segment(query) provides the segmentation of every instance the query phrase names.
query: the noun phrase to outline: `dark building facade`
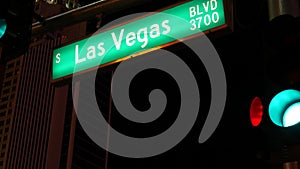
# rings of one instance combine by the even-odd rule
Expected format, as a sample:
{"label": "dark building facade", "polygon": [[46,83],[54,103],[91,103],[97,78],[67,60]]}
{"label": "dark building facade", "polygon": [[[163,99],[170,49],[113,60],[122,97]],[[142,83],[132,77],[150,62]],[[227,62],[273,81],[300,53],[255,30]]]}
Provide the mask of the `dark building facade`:
{"label": "dark building facade", "polygon": [[0,98],[1,102],[0,109],[1,123],[0,121],[1,127],[1,158],[0,165],[3,169],[5,165],[7,160],[8,154],[8,147],[10,146],[10,142],[12,126],[12,122],[14,118],[14,114],[16,106],[16,101],[18,88],[18,84],[20,81],[20,72],[22,62],[22,58],[18,58],[13,60],[6,63],[4,67],[4,74],[2,75],[3,79],[1,80],[3,80],[1,88],[1,96]]}
{"label": "dark building facade", "polygon": [[46,154],[49,136],[49,132],[51,121],[51,117],[54,89],[50,82],[50,77],[48,73],[51,69],[51,65],[49,63],[51,60],[51,49],[59,44],[61,40],[57,39],[58,40],[52,40],[38,44],[35,46],[30,47],[29,51],[22,57],[24,62],[22,63],[20,83],[18,85],[19,92],[17,93],[13,119],[11,129],[12,127],[8,151],[8,156],[5,168],[42,168],[45,166],[46,158]]}

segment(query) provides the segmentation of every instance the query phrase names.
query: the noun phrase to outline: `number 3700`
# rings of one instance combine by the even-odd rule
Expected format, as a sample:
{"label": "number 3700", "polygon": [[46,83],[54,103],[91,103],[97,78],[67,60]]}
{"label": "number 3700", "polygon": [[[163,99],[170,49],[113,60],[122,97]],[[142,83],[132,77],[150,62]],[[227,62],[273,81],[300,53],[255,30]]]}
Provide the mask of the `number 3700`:
{"label": "number 3700", "polygon": [[209,26],[210,24],[214,23],[214,24],[218,22],[220,18],[218,12],[214,12],[211,14],[205,14],[204,16],[200,16],[191,20],[190,21],[190,22],[192,26],[190,29],[193,30],[202,28],[201,27],[201,25]]}

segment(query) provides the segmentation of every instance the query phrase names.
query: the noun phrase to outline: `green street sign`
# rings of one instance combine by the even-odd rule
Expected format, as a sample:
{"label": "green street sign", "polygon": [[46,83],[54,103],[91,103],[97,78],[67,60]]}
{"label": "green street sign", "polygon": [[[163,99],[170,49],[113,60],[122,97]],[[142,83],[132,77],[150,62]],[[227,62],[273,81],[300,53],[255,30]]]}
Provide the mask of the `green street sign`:
{"label": "green street sign", "polygon": [[54,50],[53,55],[53,59],[52,80],[54,80],[105,64],[130,56],[136,53],[152,49],[156,47],[176,41],[207,30],[221,26],[225,24],[225,18],[223,2],[222,0],[194,0],[166,10],[150,15],[97,34],[90,37],[62,47]]}

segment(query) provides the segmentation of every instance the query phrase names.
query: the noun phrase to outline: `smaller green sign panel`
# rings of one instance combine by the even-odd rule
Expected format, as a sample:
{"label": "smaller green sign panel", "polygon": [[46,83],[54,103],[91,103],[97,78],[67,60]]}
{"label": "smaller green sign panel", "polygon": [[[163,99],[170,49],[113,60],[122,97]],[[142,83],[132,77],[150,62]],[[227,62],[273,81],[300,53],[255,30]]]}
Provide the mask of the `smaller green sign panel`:
{"label": "smaller green sign panel", "polygon": [[132,55],[135,53],[143,51],[178,40],[182,39],[187,37],[225,24],[225,18],[223,2],[222,0],[194,0],[166,10],[158,13],[154,13],[148,16],[95,35],[60,48],[54,50],[53,55],[53,60],[52,79],[54,80],[60,78],[101,65]]}

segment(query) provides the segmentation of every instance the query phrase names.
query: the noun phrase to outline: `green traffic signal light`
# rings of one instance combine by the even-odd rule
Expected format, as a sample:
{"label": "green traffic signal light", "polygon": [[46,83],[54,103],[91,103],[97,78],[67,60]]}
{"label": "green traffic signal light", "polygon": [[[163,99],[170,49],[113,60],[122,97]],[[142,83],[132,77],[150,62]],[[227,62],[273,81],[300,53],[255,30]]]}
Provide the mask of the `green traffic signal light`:
{"label": "green traffic signal light", "polygon": [[277,125],[281,127],[289,127],[298,124],[300,121],[300,91],[295,90],[291,89],[289,89],[281,92],[276,95],[271,101],[269,105],[269,115],[272,122]]}
{"label": "green traffic signal light", "polygon": [[288,107],[283,117],[283,125],[286,127],[292,126],[297,124],[298,122],[299,124],[300,118],[300,102],[296,102],[298,103],[295,103]]}
{"label": "green traffic signal light", "polygon": [[2,38],[2,37],[5,33],[7,26],[6,20],[4,19],[0,19],[0,38]]}

